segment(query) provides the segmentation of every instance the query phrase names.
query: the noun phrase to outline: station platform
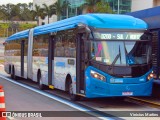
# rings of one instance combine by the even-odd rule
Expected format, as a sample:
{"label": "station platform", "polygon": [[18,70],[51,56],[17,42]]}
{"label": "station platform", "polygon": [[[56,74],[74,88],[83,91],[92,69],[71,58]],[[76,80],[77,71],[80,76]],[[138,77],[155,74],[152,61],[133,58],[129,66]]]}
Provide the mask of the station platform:
{"label": "station platform", "polygon": [[152,92],[152,96],[146,97],[129,97],[129,98],[144,104],[148,104],[152,106],[156,106],[156,107],[160,108],[160,80],[154,80],[153,88]]}

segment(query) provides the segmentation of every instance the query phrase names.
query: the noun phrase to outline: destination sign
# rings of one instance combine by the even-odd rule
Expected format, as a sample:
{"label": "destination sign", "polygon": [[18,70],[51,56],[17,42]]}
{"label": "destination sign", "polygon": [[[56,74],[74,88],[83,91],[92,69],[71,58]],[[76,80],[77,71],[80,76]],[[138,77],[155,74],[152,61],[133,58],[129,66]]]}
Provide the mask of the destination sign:
{"label": "destination sign", "polygon": [[119,33],[98,33],[94,34],[97,35],[94,37],[97,37],[101,39],[112,40],[140,40],[140,39],[143,34],[144,33],[138,33],[124,32],[119,32],[121,33],[117,32]]}

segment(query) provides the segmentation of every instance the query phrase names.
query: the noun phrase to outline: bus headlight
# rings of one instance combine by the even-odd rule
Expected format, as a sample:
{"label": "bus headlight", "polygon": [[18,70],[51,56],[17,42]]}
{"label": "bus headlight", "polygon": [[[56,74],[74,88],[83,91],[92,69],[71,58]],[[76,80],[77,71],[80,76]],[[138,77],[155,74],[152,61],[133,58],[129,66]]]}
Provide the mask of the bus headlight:
{"label": "bus headlight", "polygon": [[150,73],[147,77],[147,80],[151,80],[150,79],[155,77],[155,74],[154,73]]}
{"label": "bus headlight", "polygon": [[90,73],[92,77],[100,80],[105,82],[106,80],[106,79],[103,75],[92,70],[91,69]]}

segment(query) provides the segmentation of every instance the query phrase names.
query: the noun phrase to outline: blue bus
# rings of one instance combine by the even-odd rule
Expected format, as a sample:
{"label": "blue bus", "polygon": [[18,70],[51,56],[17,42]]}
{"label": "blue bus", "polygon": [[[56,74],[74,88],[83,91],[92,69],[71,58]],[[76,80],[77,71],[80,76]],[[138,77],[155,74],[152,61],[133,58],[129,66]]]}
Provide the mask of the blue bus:
{"label": "blue bus", "polygon": [[151,35],[147,29],[148,27],[144,21],[127,15],[103,14],[86,14],[77,16],[46,25],[38,26],[34,28],[19,32],[7,38],[5,42],[5,71],[10,74],[12,79],[16,79],[18,76],[26,79],[30,79],[38,83],[40,89],[45,89],[46,86],[52,89],[56,88],[62,90],[67,91],[70,95],[71,100],[76,100],[81,96],[89,98],[111,97],[120,96],[150,96],[152,92],[153,73],[152,72],[151,45]]}

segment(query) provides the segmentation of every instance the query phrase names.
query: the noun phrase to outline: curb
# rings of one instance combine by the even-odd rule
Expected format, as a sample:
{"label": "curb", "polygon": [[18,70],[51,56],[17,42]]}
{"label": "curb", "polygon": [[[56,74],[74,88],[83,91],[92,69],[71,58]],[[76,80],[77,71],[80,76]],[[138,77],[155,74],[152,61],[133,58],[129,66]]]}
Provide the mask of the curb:
{"label": "curb", "polygon": [[159,107],[160,107],[160,103],[156,103],[152,101],[142,99],[133,97],[127,97],[134,100],[139,101],[146,103],[147,103],[158,106]]}

